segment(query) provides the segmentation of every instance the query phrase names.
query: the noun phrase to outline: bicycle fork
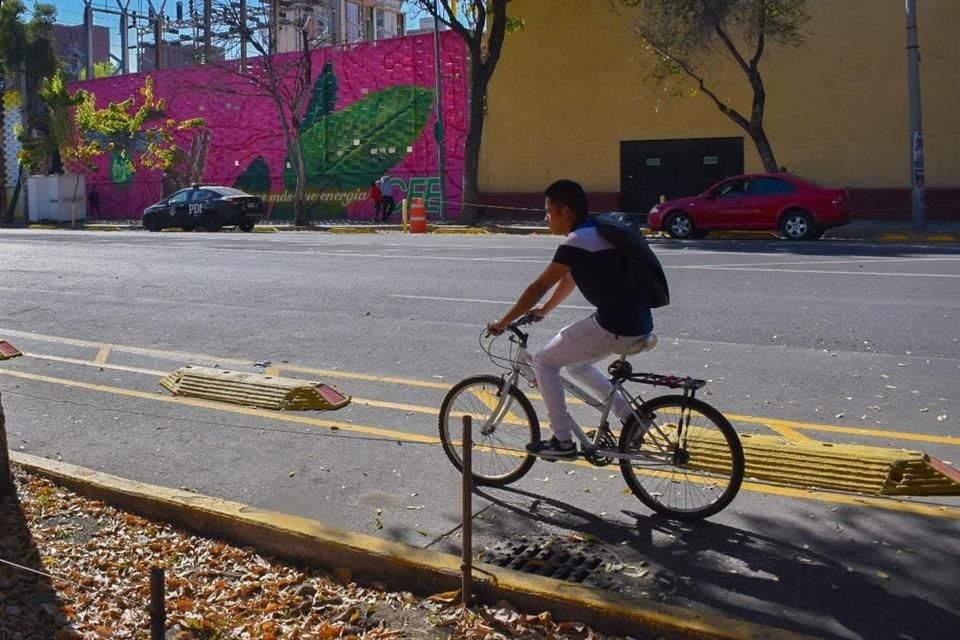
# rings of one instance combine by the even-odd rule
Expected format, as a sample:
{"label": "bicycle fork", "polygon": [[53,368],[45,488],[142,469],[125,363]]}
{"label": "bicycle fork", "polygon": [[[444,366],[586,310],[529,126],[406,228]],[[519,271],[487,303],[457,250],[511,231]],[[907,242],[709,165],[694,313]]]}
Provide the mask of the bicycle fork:
{"label": "bicycle fork", "polygon": [[499,390],[499,395],[498,402],[488,418],[482,426],[480,430],[481,435],[487,436],[494,432],[503,420],[509,411],[512,398],[509,392],[518,382],[519,374],[518,370],[514,369],[510,375],[504,378]]}

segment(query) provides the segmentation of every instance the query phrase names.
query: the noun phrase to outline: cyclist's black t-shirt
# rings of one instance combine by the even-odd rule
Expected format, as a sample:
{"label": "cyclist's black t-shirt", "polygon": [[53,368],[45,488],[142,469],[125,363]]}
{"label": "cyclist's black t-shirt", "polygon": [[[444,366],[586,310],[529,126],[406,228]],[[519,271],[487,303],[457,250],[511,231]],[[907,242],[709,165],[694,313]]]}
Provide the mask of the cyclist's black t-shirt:
{"label": "cyclist's black t-shirt", "polygon": [[581,294],[597,308],[596,317],[601,327],[614,334],[624,336],[637,336],[649,333],[654,329],[651,310],[640,298],[625,293],[624,276],[626,269],[626,255],[599,235],[595,222],[589,219],[573,230],[557,248],[553,261],[570,267],[572,276]]}

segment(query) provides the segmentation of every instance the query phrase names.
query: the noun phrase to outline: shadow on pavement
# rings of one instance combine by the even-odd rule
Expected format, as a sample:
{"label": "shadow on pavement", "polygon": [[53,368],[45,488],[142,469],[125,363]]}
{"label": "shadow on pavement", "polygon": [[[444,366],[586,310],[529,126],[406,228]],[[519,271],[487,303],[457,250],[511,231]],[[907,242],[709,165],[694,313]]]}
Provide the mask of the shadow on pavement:
{"label": "shadow on pavement", "polygon": [[[15,497],[0,498],[0,557],[4,562],[0,562],[0,605],[5,613],[0,618],[0,638],[53,638],[66,622],[63,612],[63,606],[49,578],[29,570],[45,572],[41,557],[34,543],[20,501]],[[8,562],[21,566],[15,568]]]}
{"label": "shadow on pavement", "polygon": [[[476,492],[492,504],[474,519],[475,537],[486,540],[505,540],[533,533],[550,533],[564,540],[572,531],[618,557],[627,568],[646,567],[645,571],[621,574],[615,591],[630,598],[658,600],[700,611],[716,613],[823,638],[915,640],[952,637],[960,626],[958,611],[923,595],[953,583],[949,566],[924,584],[902,578],[897,582],[896,567],[887,563],[888,571],[863,569],[865,563],[876,565],[882,545],[870,540],[855,544],[841,537],[811,536],[809,530],[759,515],[751,517],[753,531],[710,522],[685,523],[625,510],[616,515],[626,519],[614,520],[614,514],[600,516],[560,500],[514,488],[482,490]],[[901,532],[889,532],[891,538],[908,534],[910,526],[925,526],[924,539],[957,535],[953,521],[908,517]],[[845,512],[842,517],[852,531],[858,529],[857,512]],[[890,548],[890,554],[908,564],[910,553]],[[809,539],[801,547],[780,539]],[[942,594],[947,598],[956,598],[958,594]]]}

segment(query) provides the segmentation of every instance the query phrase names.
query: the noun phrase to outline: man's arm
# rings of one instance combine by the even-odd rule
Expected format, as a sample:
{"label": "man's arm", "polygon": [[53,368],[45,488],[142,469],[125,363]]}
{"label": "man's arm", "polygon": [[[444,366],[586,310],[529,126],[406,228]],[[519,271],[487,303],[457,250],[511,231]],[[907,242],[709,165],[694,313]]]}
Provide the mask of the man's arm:
{"label": "man's arm", "polygon": [[[569,277],[570,283],[573,284],[569,266],[556,262],[551,262],[544,270],[524,291],[513,306],[498,322],[489,324],[488,329],[493,333],[498,334],[503,332],[508,324],[519,318],[529,311],[554,285]],[[551,297],[550,303],[557,297],[556,293]],[[570,291],[567,291],[563,298],[569,295]]]}
{"label": "man's arm", "polygon": [[538,309],[531,310],[532,312],[542,317],[547,315],[564,301],[575,290],[576,286],[571,273],[568,272],[561,280],[550,297],[547,302]]}

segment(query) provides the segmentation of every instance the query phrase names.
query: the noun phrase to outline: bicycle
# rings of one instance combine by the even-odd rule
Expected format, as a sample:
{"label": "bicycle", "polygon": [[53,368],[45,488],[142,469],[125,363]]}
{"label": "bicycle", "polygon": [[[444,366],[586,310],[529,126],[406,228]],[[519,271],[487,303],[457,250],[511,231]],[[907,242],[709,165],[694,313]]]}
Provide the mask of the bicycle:
{"label": "bicycle", "polygon": [[[597,398],[562,375],[563,388],[600,413],[599,427],[587,433],[577,425],[573,434],[580,443],[578,457],[599,468],[617,461],[627,486],[638,499],[657,513],[682,520],[694,520],[714,515],[729,505],[740,489],[744,474],[744,454],[738,434],[720,411],[694,396],[707,382],[703,380],[650,373],[635,373],[626,357],[654,349],[657,337],[651,333],[634,340],[607,368],[614,388],[606,398]],[[481,348],[506,374],[470,376],[453,386],[443,399],[439,417],[439,434],[445,453],[456,468],[462,472],[462,417],[471,416],[473,427],[472,474],[475,484],[502,487],[520,479],[529,471],[537,458],[526,451],[526,444],[540,440],[540,424],[532,403],[517,385],[521,378],[536,386],[531,354],[527,350],[529,334],[519,328],[540,319],[529,315],[507,326],[511,346],[506,359],[491,352],[495,335],[484,345],[485,332],[481,334]],[[628,402],[632,413],[624,420],[618,437],[607,421],[617,394]],[[639,392],[634,396],[624,387],[626,381],[683,391],[644,400]]]}

